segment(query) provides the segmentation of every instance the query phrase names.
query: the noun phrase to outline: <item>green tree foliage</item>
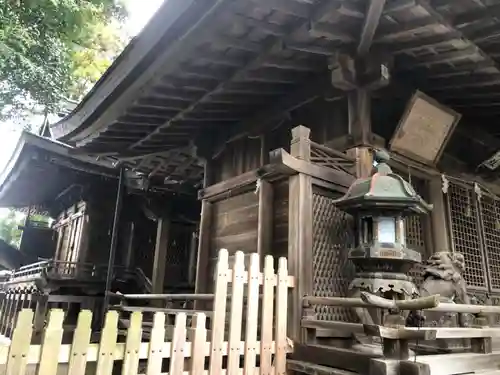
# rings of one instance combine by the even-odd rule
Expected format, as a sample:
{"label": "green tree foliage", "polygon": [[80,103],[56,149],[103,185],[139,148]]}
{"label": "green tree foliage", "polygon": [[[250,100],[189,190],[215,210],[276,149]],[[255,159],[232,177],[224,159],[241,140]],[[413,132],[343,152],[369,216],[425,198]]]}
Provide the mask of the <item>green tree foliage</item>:
{"label": "green tree foliage", "polygon": [[10,245],[14,246],[19,248],[22,232],[19,228],[19,226],[24,224],[24,217],[14,210],[10,210],[7,215],[0,218],[0,238]]}
{"label": "green tree foliage", "polygon": [[122,50],[124,43],[123,34],[119,28],[120,22],[125,16],[125,9],[113,0],[2,0],[0,4],[0,110],[4,116],[26,111],[55,111],[62,98],[69,97],[78,101],[98,79],[107,68],[115,56]]}

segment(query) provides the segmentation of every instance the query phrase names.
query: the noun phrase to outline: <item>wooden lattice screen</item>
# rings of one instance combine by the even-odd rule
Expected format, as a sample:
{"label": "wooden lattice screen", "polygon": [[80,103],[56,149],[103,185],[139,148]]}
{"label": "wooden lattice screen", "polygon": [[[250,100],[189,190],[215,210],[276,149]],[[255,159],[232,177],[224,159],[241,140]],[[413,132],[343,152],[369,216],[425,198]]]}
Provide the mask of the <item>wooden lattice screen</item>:
{"label": "wooden lattice screen", "polygon": [[58,218],[58,220],[54,226],[58,236],[55,259],[64,262],[74,263],[80,260],[80,255],[84,245],[82,245],[86,239],[86,224],[88,220],[86,213],[86,204],[81,202],[61,214]]}
{"label": "wooden lattice screen", "polygon": [[[426,236],[425,224],[426,217],[418,216],[413,216],[405,218],[405,230],[406,246],[411,249],[420,252],[422,259],[422,263],[425,262],[430,254],[430,245],[428,242],[428,236]],[[426,200],[428,201],[428,190],[425,180],[412,176],[410,172],[394,171],[398,174],[412,185],[416,192]],[[422,264],[416,264],[409,272],[417,285],[422,281],[422,273],[424,266]]]}
{"label": "wooden lattice screen", "polygon": [[500,292],[500,208],[500,203],[498,197],[483,192],[480,202],[481,221],[483,232],[486,265],[489,271],[488,275],[491,291]]}
{"label": "wooden lattice screen", "polygon": [[[334,199],[340,198],[340,193],[336,197],[319,189],[315,189],[313,196],[313,296],[323,297],[344,296],[348,294],[348,285],[354,276],[354,266],[347,260],[349,247],[354,243],[354,230],[352,217],[339,210],[334,203]],[[330,306],[315,306],[316,319],[325,320],[353,321],[355,318],[352,313],[351,309],[341,308]]]}
{"label": "wooden lattice screen", "polygon": [[478,203],[477,197],[472,186],[453,182],[451,182],[448,189],[447,198],[451,226],[450,231],[451,237],[455,251],[463,254],[465,258],[466,266],[464,277],[469,287],[473,289],[484,290],[489,289],[485,260],[482,231],[483,227],[481,223],[484,219],[482,215],[483,211]]}

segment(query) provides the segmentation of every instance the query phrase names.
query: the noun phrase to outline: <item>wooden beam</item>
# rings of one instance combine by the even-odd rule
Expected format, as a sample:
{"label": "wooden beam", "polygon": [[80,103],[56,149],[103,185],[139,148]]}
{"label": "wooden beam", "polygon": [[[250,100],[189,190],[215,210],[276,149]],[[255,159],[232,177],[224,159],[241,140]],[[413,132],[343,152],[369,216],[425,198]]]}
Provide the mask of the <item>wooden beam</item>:
{"label": "wooden beam", "polygon": [[396,54],[407,53],[419,50],[425,48],[437,47],[444,44],[448,44],[455,39],[460,39],[462,35],[457,31],[451,31],[446,33],[440,34],[403,42],[389,42],[377,43],[373,45],[374,52],[380,55],[385,53]]}
{"label": "wooden beam", "polygon": [[480,71],[488,68],[492,69],[496,69],[492,62],[488,60],[484,60],[482,61],[472,61],[465,63],[461,63],[457,66],[452,69],[448,66],[435,67],[423,68],[412,70],[411,75],[417,78],[421,77],[424,82],[429,79],[465,76],[470,75],[476,73],[481,73]]}
{"label": "wooden beam", "polygon": [[[417,67],[428,65],[448,63],[454,63],[460,60],[466,59],[471,57],[475,55],[479,55],[480,53],[479,49],[475,46],[470,46],[460,50],[444,53],[439,53],[433,56],[419,58],[410,62],[401,64],[403,66],[398,70],[409,70],[413,69]],[[490,62],[488,66],[492,66]],[[475,60],[474,63],[478,63]]]}
{"label": "wooden beam", "polygon": [[[263,62],[274,55],[276,51],[282,49],[284,40],[277,38],[273,43],[265,44],[260,52],[239,69],[233,72],[226,78],[217,83],[211,90],[207,92],[195,102],[167,122],[160,126],[146,138],[129,146],[132,149],[139,146],[154,134],[162,130],[171,126],[189,112],[195,109],[199,101],[206,101],[215,94],[221,92],[231,82],[248,79],[249,74],[254,80],[259,78],[256,75],[255,68],[261,66]],[[301,9],[307,9],[308,19],[296,23],[287,36],[291,38],[294,35],[302,32],[303,28],[309,24],[309,21],[314,22],[321,17],[323,17],[325,9],[331,10],[332,6],[331,2],[317,6],[312,6],[300,3],[294,5],[286,0],[273,0],[265,3],[273,9],[277,8],[281,11],[292,11],[297,5]],[[296,77],[292,78],[292,82],[296,81]],[[335,6],[340,6],[340,3]]]}
{"label": "wooden beam", "polygon": [[[458,31],[462,33],[462,37],[472,42],[473,44],[473,36],[465,30],[458,30],[454,24],[453,21],[444,16],[433,8],[427,0],[419,0],[419,5],[429,13],[429,15],[441,24],[449,29]],[[491,62],[492,66],[496,67],[500,74],[500,67],[495,60],[494,60],[486,53],[480,48],[476,46],[478,49],[478,53],[482,56],[484,60],[487,60]]]}
{"label": "wooden beam", "polygon": [[287,96],[278,100],[271,106],[249,119],[245,120],[229,129],[227,137],[219,147],[221,148],[225,147],[225,144],[245,137],[248,135],[258,135],[268,128],[270,122],[278,120],[286,114],[294,109],[314,100],[323,95],[329,90],[333,91],[333,95],[341,96],[345,95],[342,91],[332,89],[330,85],[327,72],[318,75],[316,79],[308,81],[305,85],[300,87],[293,91]]}
{"label": "wooden beam", "polygon": [[447,79],[445,78],[433,79],[429,80],[427,85],[423,87],[423,90],[427,92],[438,92],[453,89],[463,88],[484,87],[492,86],[500,84],[500,73],[496,73],[494,74],[477,74],[465,77],[455,77]]}
{"label": "wooden beam", "polygon": [[333,184],[341,191],[346,191],[355,180],[354,176],[347,173],[320,166],[300,159],[295,158],[282,149],[272,151],[271,156],[271,162],[270,166],[271,170],[275,165],[284,174],[292,175],[298,173],[302,173],[314,178]]}
{"label": "wooden beam", "polygon": [[414,0],[393,0],[383,8],[383,15],[390,15],[390,14],[402,11],[406,11],[416,6],[418,1]]}
{"label": "wooden beam", "polygon": [[264,3],[259,0],[250,0],[257,4],[259,8],[266,9],[266,8],[278,11],[285,14],[296,16],[296,17],[307,18],[311,15],[312,6],[307,3],[301,2],[291,2],[287,0],[266,0]]}
{"label": "wooden beam", "polygon": [[308,30],[309,34],[313,37],[318,38],[325,38],[332,41],[351,42],[355,41],[355,37],[347,31],[343,29],[338,25],[322,22],[311,23],[311,24]]}
{"label": "wooden beam", "polygon": [[363,56],[367,54],[372,44],[376,29],[377,29],[386,1],[387,0],[370,0],[365,17],[357,50],[358,56]]}
{"label": "wooden beam", "polygon": [[500,5],[497,4],[492,6],[482,7],[478,9],[468,10],[455,16],[451,18],[452,23],[457,27],[463,26],[467,24],[479,21],[484,24],[486,22],[492,19],[496,18],[500,16]]}
{"label": "wooden beam", "polygon": [[170,218],[160,217],[157,223],[157,231],[155,249],[153,265],[152,278],[152,293],[163,293],[165,274],[167,253],[168,251],[169,238],[170,224]]}
{"label": "wooden beam", "polygon": [[435,24],[439,23],[434,17],[430,16],[426,17],[422,17],[417,19],[406,22],[395,24],[388,25],[381,27],[377,30],[376,37],[375,41],[379,43],[385,41],[411,33],[415,32],[428,27]]}
{"label": "wooden beam", "polygon": [[373,353],[371,354],[353,350],[338,348],[332,346],[316,345],[297,345],[296,343],[292,359],[301,360],[317,364],[355,372],[361,374],[369,374],[370,366],[370,360],[373,358],[381,358],[383,353],[377,354]]}

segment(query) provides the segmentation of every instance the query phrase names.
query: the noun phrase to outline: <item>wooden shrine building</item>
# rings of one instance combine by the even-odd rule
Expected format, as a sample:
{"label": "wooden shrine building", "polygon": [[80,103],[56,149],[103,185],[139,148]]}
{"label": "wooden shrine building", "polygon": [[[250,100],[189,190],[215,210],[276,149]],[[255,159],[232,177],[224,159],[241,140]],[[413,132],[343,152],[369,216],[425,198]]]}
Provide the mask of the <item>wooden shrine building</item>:
{"label": "wooden shrine building", "polygon": [[[368,363],[342,346],[342,332],[357,320],[351,309],[318,303],[313,297],[346,297],[355,270],[346,257],[359,232],[352,217],[337,208],[336,203],[357,179],[372,176],[374,150],[386,149],[390,154],[389,166],[434,208],[429,215],[405,218],[404,233],[406,246],[418,252],[424,260],[439,252],[462,253],[465,265],[463,276],[469,297],[477,303],[498,305],[500,298],[500,185],[500,137],[495,125],[500,113],[500,64],[497,50],[500,44],[500,2],[493,0],[168,0],[72,113],[50,128],[53,139],[42,141],[64,150],[64,159],[93,164],[85,170],[65,164],[65,175],[80,174],[89,190],[71,187],[82,183],[67,180],[41,191],[34,201],[22,185],[23,174],[31,181],[30,163],[10,177],[13,187],[0,186],[0,201],[25,206],[44,203],[62,222],[79,208],[82,194],[114,206],[117,185],[128,191],[117,203],[122,212],[111,226],[114,209],[97,203],[100,211],[109,213],[109,231],[94,244],[85,243],[88,263],[106,263],[115,246],[117,265],[141,267],[156,286],[170,274],[174,285],[186,283],[198,294],[213,294],[218,251],[226,248],[231,262],[237,251],[264,256],[287,257],[290,275],[296,277],[289,304],[288,335],[296,346],[291,358],[359,373],[368,373]],[[173,230],[173,222],[188,224],[189,241]],[[174,273],[167,269],[175,257],[183,258],[181,271]],[[409,271],[420,284],[422,267],[419,263]],[[126,260],[132,236],[135,257],[133,263]],[[147,292],[162,294],[164,287],[154,287]],[[62,191],[74,200],[58,199]],[[336,345],[334,354],[324,346]],[[151,222],[153,229],[141,228]]]}

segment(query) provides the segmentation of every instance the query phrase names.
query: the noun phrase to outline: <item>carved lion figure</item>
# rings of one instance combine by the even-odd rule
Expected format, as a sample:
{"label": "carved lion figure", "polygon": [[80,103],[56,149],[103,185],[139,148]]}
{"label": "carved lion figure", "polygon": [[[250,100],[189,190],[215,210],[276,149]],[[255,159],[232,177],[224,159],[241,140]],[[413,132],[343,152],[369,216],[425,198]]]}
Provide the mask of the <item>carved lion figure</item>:
{"label": "carved lion figure", "polygon": [[[459,253],[445,252],[439,252],[432,255],[426,263],[426,267],[423,272],[424,281],[419,289],[420,296],[440,295],[441,302],[454,303],[469,304],[470,300],[466,290],[467,286],[465,281],[462,276],[465,269],[465,260],[463,255]],[[408,324],[412,325],[421,324],[423,319],[425,318],[426,325],[435,325],[452,326],[457,324],[461,326],[467,325],[467,320],[465,315],[459,314],[457,322],[455,314],[446,314],[434,312],[425,312],[423,317],[416,312],[412,312],[409,317]]]}
{"label": "carved lion figure", "polygon": [[459,303],[469,303],[469,299],[466,292],[466,284],[462,276],[465,269],[465,262],[464,257],[461,253],[440,252],[432,255],[427,262],[427,266],[423,272],[424,281],[419,289],[421,296],[426,296],[439,294],[443,301]]}

